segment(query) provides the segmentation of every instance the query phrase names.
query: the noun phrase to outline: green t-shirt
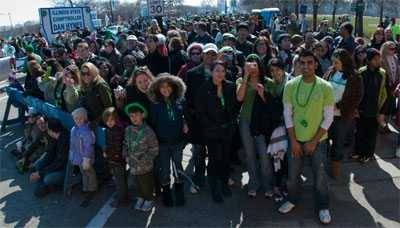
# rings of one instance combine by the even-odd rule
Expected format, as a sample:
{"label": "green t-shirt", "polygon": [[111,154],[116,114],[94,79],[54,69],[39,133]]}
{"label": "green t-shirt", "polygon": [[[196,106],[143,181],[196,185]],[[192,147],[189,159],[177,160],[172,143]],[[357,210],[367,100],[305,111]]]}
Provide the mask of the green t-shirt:
{"label": "green t-shirt", "polygon": [[396,40],[396,36],[399,35],[400,35],[400,25],[396,24],[397,25],[391,26],[391,31],[393,35],[393,39]]}
{"label": "green t-shirt", "polygon": [[[239,116],[241,120],[246,120],[251,121],[252,109],[255,97],[256,92],[253,87],[249,84],[247,84],[246,92],[245,95],[241,108]],[[244,78],[238,78],[236,82],[238,88],[242,83],[243,79]]]}
{"label": "green t-shirt", "polygon": [[[294,130],[298,141],[302,142],[306,142],[312,139],[317,132],[323,120],[324,111],[324,107],[334,105],[333,90],[329,83],[322,78],[316,77],[315,86],[314,88],[314,83],[304,83],[302,80],[302,76],[298,76],[287,83],[284,90],[283,101],[284,104],[291,104],[293,108],[293,118]],[[321,141],[327,139],[327,133],[321,139]],[[310,97],[308,104],[307,103],[309,95]]]}

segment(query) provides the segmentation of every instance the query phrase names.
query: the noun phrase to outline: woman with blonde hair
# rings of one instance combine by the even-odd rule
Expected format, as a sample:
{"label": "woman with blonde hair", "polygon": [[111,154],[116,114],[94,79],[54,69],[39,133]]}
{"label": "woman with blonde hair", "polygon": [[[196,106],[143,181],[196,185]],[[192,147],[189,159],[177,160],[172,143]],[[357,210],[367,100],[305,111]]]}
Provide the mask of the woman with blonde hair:
{"label": "woman with blonde hair", "polygon": [[116,100],[117,108],[122,110],[126,104],[136,103],[140,104],[146,108],[146,110],[150,110],[150,105],[151,103],[146,94],[147,94],[148,89],[151,82],[154,81],[154,76],[146,66],[140,67],[135,70],[129,79],[126,87],[122,90],[114,91]]}
{"label": "woman with blonde hair", "polygon": [[44,79],[39,80],[39,87],[45,95],[45,100],[51,103],[65,111],[71,112],[78,107],[80,92],[81,77],[79,68],[75,65],[68,65],[63,71],[55,73],[55,77],[51,77]]}
{"label": "woman with blonde hair", "polygon": [[400,82],[400,69],[399,60],[397,56],[396,49],[396,43],[392,41],[386,41],[382,46],[380,50],[381,54],[381,59],[382,67],[386,72],[387,76],[388,94],[388,110],[386,114],[390,117],[396,113],[396,99],[394,95],[395,94],[395,90],[397,86]]}
{"label": "woman with blonde hair", "polygon": [[112,101],[111,90],[109,86],[99,74],[98,68],[93,64],[89,62],[85,62],[81,67],[81,79],[82,99],[83,105],[88,111],[88,118],[91,123],[91,126],[94,127],[101,121],[101,115],[105,109],[112,106]]}

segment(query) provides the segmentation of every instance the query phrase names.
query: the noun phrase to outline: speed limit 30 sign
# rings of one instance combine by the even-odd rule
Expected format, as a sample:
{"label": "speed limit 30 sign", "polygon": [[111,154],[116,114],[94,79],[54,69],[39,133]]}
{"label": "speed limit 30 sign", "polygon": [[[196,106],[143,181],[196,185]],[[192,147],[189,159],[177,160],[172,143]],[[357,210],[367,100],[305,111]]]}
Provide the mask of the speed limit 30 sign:
{"label": "speed limit 30 sign", "polygon": [[160,16],[164,15],[164,1],[162,0],[147,0],[148,4],[149,17],[150,16]]}

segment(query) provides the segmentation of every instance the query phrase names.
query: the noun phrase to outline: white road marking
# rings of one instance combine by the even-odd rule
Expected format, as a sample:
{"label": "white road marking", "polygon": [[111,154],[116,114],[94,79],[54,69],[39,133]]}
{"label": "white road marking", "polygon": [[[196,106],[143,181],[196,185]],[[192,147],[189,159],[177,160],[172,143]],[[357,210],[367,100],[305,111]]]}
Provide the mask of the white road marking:
{"label": "white road marking", "polygon": [[104,205],[96,215],[96,216],[92,218],[92,219],[86,227],[87,228],[93,228],[104,227],[104,226],[108,220],[108,219],[113,213],[113,212],[117,209],[111,206],[111,202],[113,201],[114,195],[114,193],[110,198]]}
{"label": "white road marking", "polygon": [[[390,175],[392,180],[393,180],[393,184],[400,190],[400,183],[396,181],[394,181],[394,178],[400,177],[400,169],[399,169],[395,166],[389,162],[384,161],[384,160],[377,155],[375,155],[376,159],[376,161],[379,167],[389,175]],[[396,160],[398,160],[397,158]]]}
{"label": "white road marking", "polygon": [[350,184],[349,188],[350,192],[354,199],[355,200],[364,208],[365,208],[374,220],[376,224],[380,224],[384,227],[400,227],[400,223],[386,218],[377,212],[370,204],[366,198],[364,193],[363,190],[365,188],[354,181],[354,173],[350,173]]}

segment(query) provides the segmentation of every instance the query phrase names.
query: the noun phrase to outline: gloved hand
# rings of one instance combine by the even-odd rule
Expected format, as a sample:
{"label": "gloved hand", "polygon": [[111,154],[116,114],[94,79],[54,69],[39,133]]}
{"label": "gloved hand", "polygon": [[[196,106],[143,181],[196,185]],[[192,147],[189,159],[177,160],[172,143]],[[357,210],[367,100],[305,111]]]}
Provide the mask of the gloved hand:
{"label": "gloved hand", "polygon": [[88,158],[83,158],[82,166],[83,170],[87,171],[88,170],[89,170],[91,166],[90,161],[90,159]]}

